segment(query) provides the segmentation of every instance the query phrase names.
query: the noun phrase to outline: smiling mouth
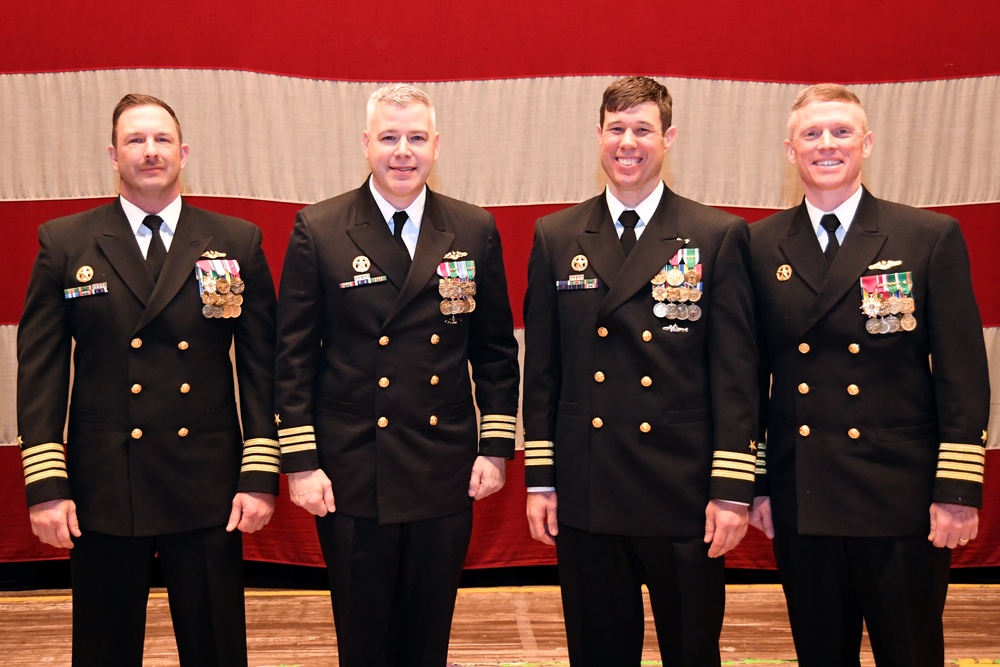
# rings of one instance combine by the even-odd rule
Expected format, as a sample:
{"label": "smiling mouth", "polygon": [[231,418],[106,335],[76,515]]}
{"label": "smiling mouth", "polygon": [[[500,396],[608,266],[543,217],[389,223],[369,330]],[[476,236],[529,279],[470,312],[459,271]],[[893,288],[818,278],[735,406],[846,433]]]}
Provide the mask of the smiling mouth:
{"label": "smiling mouth", "polygon": [[844,162],[840,160],[821,160],[815,162],[816,165],[822,167],[832,167],[841,165]]}
{"label": "smiling mouth", "polygon": [[641,158],[616,158],[617,162],[622,166],[629,167],[637,165],[641,162]]}

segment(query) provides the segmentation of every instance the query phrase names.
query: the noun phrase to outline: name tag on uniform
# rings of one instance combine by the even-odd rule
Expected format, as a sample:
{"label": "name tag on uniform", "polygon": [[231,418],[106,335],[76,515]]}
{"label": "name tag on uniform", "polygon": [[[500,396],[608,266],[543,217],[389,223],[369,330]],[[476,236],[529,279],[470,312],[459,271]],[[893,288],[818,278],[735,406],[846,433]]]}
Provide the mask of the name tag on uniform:
{"label": "name tag on uniform", "polygon": [[91,296],[99,294],[104,294],[108,292],[108,286],[107,282],[101,282],[88,285],[64,289],[64,295],[65,299],[72,299],[82,297]]}

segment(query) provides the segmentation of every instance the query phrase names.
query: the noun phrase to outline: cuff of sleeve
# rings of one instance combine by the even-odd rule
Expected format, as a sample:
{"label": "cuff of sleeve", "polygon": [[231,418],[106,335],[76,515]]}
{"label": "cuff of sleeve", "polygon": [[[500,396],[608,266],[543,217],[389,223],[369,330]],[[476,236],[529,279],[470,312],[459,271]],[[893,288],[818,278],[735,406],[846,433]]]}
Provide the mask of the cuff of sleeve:
{"label": "cuff of sleeve", "polygon": [[70,493],[64,446],[60,443],[48,442],[23,448],[21,453],[28,506],[60,498],[71,498]]}
{"label": "cuff of sleeve", "polygon": [[303,425],[305,426],[292,427],[278,430],[280,449],[281,472],[289,473],[320,468],[314,425]]}
{"label": "cuff of sleeve", "polygon": [[555,490],[554,441],[548,441],[534,440],[525,442],[524,456],[525,460],[525,478],[526,486],[530,488],[542,488]]}

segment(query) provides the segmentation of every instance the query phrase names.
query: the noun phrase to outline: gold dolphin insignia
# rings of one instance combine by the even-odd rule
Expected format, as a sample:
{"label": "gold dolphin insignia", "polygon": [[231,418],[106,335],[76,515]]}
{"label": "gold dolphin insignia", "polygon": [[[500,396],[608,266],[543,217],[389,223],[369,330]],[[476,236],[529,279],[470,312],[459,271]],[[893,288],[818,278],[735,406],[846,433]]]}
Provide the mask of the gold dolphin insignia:
{"label": "gold dolphin insignia", "polygon": [[457,260],[468,255],[468,253],[460,251],[451,251],[444,255],[444,259],[449,260]]}
{"label": "gold dolphin insignia", "polygon": [[870,265],[868,267],[869,270],[888,270],[895,267],[902,265],[903,262],[900,260],[882,260],[878,262]]}
{"label": "gold dolphin insignia", "polygon": [[212,259],[216,259],[226,257],[227,255],[226,253],[213,250],[209,250],[202,253],[201,257]]}

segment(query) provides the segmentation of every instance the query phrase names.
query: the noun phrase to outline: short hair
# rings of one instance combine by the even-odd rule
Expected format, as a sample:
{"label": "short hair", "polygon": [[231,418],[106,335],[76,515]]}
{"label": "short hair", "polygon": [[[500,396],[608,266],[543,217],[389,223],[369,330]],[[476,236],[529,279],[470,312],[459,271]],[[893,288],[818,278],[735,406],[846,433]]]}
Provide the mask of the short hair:
{"label": "short hair", "polygon": [[640,76],[629,76],[620,78],[611,83],[605,90],[601,105],[599,123],[603,126],[606,111],[617,112],[648,102],[654,102],[659,109],[662,125],[661,132],[665,132],[671,125],[672,117],[672,99],[666,87],[653,79],[648,77]]}
{"label": "short hair", "polygon": [[175,123],[177,129],[179,142],[182,141],[181,127],[177,116],[172,108],[167,104],[161,100],[151,95],[128,93],[118,103],[113,111],[112,122],[112,146],[117,147],[117,123],[121,115],[128,109],[140,106],[158,106],[166,110]]}
{"label": "short hair", "polygon": [[430,96],[424,91],[409,84],[395,83],[383,86],[372,93],[368,100],[366,112],[366,127],[370,127],[374,116],[375,107],[379,103],[389,103],[401,108],[414,104],[422,104],[428,107],[432,127],[436,127],[436,112]]}
{"label": "short hair", "polygon": [[795,114],[798,110],[814,102],[842,102],[858,106],[862,110],[863,130],[867,131],[867,121],[862,104],[857,95],[841,84],[831,83],[821,83],[807,87],[799,92],[792,104],[788,121],[788,130],[790,139]]}

